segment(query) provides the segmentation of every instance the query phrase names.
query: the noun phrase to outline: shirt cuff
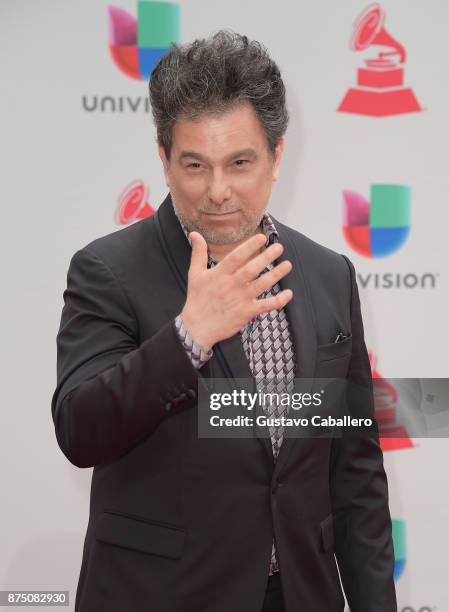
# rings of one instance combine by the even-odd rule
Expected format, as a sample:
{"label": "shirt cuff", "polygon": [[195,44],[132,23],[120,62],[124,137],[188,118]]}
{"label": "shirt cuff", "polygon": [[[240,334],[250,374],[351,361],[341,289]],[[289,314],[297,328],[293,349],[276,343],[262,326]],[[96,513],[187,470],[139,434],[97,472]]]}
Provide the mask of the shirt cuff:
{"label": "shirt cuff", "polygon": [[199,369],[212,357],[213,353],[212,348],[208,353],[197,343],[192,338],[184,325],[180,313],[175,319],[175,327],[179,338],[191,361],[195,368]]}

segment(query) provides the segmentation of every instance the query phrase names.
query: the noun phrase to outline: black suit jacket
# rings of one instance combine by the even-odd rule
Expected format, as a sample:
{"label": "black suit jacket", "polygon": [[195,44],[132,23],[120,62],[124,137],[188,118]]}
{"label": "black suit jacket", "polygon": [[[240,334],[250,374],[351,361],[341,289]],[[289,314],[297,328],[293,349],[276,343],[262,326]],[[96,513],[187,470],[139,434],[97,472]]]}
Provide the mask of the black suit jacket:
{"label": "black suit jacket", "polygon": [[[199,371],[193,367],[176,334],[174,319],[184,306],[191,249],[175,216],[169,194],[155,215],[94,241],[75,253],[70,263],[57,345],[57,385],[51,402],[57,440],[65,456],[78,467],[93,467],[90,511],[76,599],[77,612],[260,612],[266,587],[273,536],[275,538],[287,612],[342,612],[344,603],[336,561],[352,612],[396,612],[393,572],[394,561],[386,477],[378,439],[284,439],[275,467],[269,438],[235,439],[198,439],[196,414],[198,382],[201,377],[246,378],[252,377],[239,334],[215,345],[213,358]],[[292,289],[294,296],[286,308],[297,357],[296,377],[347,377],[369,386],[371,377],[353,265],[348,259],[316,243],[273,218],[285,249],[278,261],[289,258],[294,268],[279,284]],[[351,334],[346,341],[332,343],[339,329]]]}

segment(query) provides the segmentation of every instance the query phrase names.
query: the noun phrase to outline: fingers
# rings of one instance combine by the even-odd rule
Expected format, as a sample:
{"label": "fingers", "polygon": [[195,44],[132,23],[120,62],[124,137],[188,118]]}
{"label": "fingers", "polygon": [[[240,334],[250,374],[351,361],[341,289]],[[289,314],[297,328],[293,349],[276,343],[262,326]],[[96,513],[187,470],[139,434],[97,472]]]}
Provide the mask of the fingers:
{"label": "fingers", "polygon": [[257,278],[262,271],[271,263],[281,255],[284,249],[283,245],[279,243],[274,243],[264,250],[263,252],[256,256],[244,265],[237,273],[240,279],[243,283],[247,283]]}
{"label": "fingers", "polygon": [[238,270],[252,258],[255,254],[259,252],[261,248],[265,246],[267,240],[265,234],[258,233],[253,236],[237,247],[221,260],[218,265],[224,271],[231,274]]}
{"label": "fingers", "polygon": [[272,310],[280,310],[293,298],[293,293],[291,289],[286,289],[273,296],[264,299],[256,300],[254,308],[254,317],[260,314],[268,312]]}
{"label": "fingers", "polygon": [[208,256],[207,251],[207,244],[203,236],[199,232],[193,231],[189,233],[189,235],[191,241],[192,249],[189,273],[193,272],[193,273],[207,269]]}
{"label": "fingers", "polygon": [[249,284],[250,295],[253,297],[257,297],[265,291],[272,288],[278,281],[289,273],[292,269],[292,264],[288,259],[275,266],[272,270],[263,274]]}

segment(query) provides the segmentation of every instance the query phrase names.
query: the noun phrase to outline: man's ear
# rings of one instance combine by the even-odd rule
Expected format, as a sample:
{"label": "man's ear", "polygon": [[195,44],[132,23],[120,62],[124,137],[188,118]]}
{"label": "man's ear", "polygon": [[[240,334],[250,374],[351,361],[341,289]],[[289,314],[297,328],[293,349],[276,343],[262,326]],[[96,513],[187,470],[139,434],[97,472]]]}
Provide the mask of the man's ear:
{"label": "man's ear", "polygon": [[169,188],[169,162],[167,159],[165,152],[164,147],[160,145],[158,145],[158,153],[163,165],[163,169],[166,183]]}
{"label": "man's ear", "polygon": [[279,140],[277,145],[276,145],[274,158],[273,169],[273,181],[277,180],[279,176],[280,163],[284,148],[285,144],[285,138],[283,135]]}

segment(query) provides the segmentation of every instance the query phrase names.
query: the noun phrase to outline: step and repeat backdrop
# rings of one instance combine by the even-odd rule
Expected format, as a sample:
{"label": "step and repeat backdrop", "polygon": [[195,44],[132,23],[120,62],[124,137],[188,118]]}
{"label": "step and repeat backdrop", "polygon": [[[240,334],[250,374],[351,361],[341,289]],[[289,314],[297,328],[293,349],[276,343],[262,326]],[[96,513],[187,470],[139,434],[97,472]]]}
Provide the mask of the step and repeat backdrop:
{"label": "step and repeat backdrop", "polygon": [[290,120],[279,182],[275,184],[269,210],[280,220],[325,245],[350,257],[356,267],[373,377],[397,381],[383,385],[382,431],[397,432],[397,437],[381,438],[389,484],[395,551],[395,576],[400,612],[449,612],[449,495],[447,474],[449,445],[444,436],[416,437],[396,418],[398,402],[405,400],[419,412],[430,411],[436,396],[423,385],[424,379],[449,376],[448,350],[449,100],[449,58],[447,36],[448,0],[386,0],[374,4],[361,0],[257,0],[181,0],[175,3],[140,0],[3,0],[0,5],[3,85],[1,103],[4,220],[3,247],[3,359],[1,429],[2,469],[0,589],[67,589],[74,600],[87,519],[91,470],[81,470],[70,465],[56,446],[49,404],[56,381],[56,340],[69,261],[74,252],[92,240],[154,214],[167,192],[157,151],[148,98],[148,80],[153,66],[172,41],[185,42],[226,27],[263,42],[280,66],[287,89]]}

